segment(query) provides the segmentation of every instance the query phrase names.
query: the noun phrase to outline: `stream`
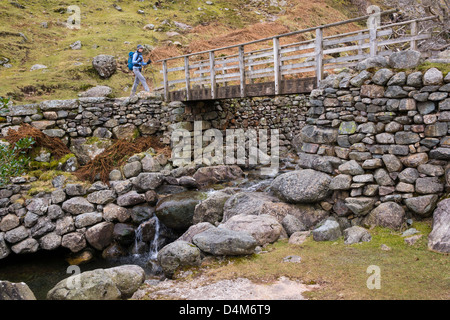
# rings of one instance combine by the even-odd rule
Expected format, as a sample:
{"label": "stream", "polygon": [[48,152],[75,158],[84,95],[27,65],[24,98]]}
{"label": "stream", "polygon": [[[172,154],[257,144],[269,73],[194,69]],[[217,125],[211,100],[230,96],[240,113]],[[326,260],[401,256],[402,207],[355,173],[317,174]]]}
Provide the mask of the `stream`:
{"label": "stream", "polygon": [[[60,281],[73,274],[68,269],[70,265],[66,260],[69,254],[65,248],[60,248],[52,251],[38,251],[37,253],[22,255],[10,255],[6,260],[0,260],[0,280],[4,280],[12,282],[25,282],[30,288],[38,300],[46,300],[47,292],[51,289]],[[146,272],[148,278],[152,278],[159,279],[161,276],[160,269],[156,261],[158,250],[160,250],[158,241],[160,225],[159,221],[156,217],[156,230],[154,239],[149,244],[149,251],[139,254],[131,254],[127,256],[112,260],[108,260],[101,257],[101,252],[95,252],[93,259],[86,263],[79,265],[81,272],[89,271],[100,268],[110,268],[116,266],[127,264],[135,264],[141,266]],[[246,178],[216,186],[213,188],[205,191],[209,194],[215,192],[223,187],[235,187],[243,191],[253,192],[258,191],[265,191],[269,188],[272,178],[266,179],[256,179],[251,175],[246,175]],[[141,235],[141,230],[137,227],[135,245],[139,242]]]}

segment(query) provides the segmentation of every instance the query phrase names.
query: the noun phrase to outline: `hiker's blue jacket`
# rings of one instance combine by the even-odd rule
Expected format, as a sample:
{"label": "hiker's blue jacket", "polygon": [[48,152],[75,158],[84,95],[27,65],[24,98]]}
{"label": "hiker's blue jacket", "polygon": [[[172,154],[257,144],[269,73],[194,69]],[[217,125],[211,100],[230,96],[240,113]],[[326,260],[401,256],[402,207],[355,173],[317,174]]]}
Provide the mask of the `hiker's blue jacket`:
{"label": "hiker's blue jacket", "polygon": [[144,63],[144,59],[141,53],[137,52],[135,52],[133,56],[132,62],[134,67],[139,67],[139,68],[148,64],[145,61]]}

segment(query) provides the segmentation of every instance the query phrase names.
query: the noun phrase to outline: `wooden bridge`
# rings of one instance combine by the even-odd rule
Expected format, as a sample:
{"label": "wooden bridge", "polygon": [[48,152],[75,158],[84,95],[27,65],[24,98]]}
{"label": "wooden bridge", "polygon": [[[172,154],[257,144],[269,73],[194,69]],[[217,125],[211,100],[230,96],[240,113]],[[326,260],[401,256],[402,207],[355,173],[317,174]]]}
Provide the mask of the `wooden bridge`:
{"label": "wooden bridge", "polygon": [[[381,16],[398,11],[395,9],[348,20],[306,29],[240,44],[179,56],[157,61],[162,63],[164,94],[166,101],[196,101],[203,100],[301,93],[309,93],[321,83],[324,71],[353,66],[364,59],[378,55],[386,56],[398,50],[410,49],[415,50],[419,41],[431,38],[431,33],[419,31],[419,23],[437,18],[433,16],[393,24],[381,25]],[[369,28],[341,34],[327,35],[331,28],[356,22],[363,23],[365,19]],[[270,43],[267,48],[249,51],[249,47],[257,45],[264,48],[264,43]],[[299,38],[311,40],[294,41]]]}

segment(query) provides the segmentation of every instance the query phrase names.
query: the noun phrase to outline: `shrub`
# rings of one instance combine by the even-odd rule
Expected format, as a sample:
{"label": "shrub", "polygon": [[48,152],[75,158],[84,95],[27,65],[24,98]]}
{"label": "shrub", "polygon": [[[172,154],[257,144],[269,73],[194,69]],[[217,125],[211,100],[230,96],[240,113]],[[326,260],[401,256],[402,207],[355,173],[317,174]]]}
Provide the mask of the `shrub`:
{"label": "shrub", "polygon": [[20,139],[14,146],[0,145],[0,187],[9,183],[9,179],[12,177],[18,176],[24,173],[30,161],[30,157],[27,157],[27,153],[32,146],[36,142],[30,137]]}

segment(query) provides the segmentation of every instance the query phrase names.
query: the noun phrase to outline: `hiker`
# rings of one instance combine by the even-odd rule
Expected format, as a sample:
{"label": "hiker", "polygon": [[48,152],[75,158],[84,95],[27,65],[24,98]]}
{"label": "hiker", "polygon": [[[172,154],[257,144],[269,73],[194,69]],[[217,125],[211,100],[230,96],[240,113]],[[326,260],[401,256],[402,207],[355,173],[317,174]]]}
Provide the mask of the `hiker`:
{"label": "hiker", "polygon": [[141,72],[142,72],[142,67],[151,63],[151,62],[150,58],[147,62],[144,62],[144,57],[143,59],[142,53],[144,48],[141,44],[137,46],[137,51],[133,54],[132,59],[132,69],[135,75],[135,80],[132,89],[132,95],[136,95],[135,94],[140,81],[144,87],[144,90],[148,92],[150,91],[145,79]]}

